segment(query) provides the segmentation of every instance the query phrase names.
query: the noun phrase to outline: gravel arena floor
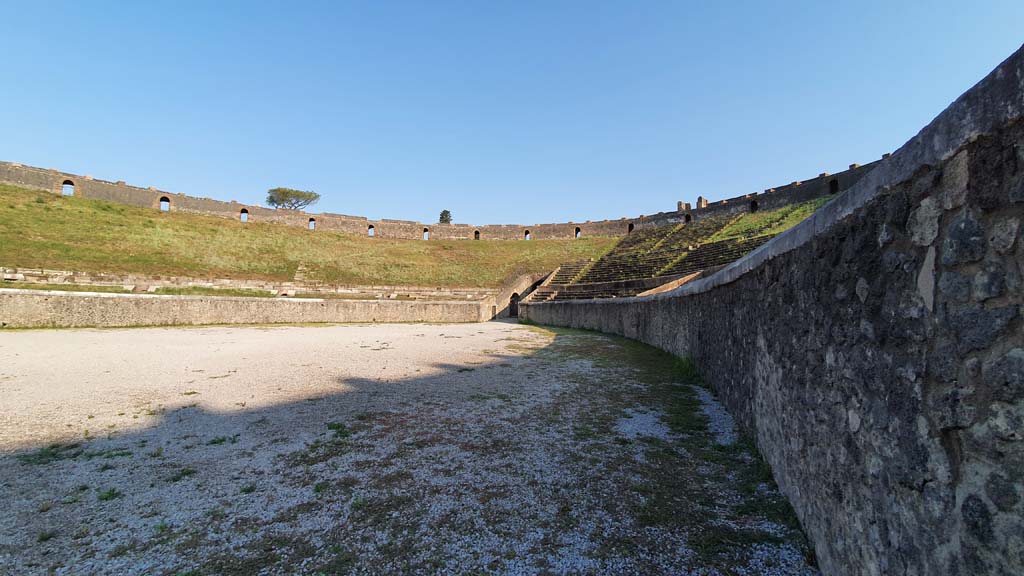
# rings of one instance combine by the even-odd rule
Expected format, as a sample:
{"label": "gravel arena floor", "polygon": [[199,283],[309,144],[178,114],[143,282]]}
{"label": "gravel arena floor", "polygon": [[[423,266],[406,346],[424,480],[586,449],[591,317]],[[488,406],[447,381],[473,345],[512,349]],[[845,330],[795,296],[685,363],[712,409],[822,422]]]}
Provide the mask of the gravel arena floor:
{"label": "gravel arena floor", "polygon": [[491,322],[453,325],[369,325],[16,331],[0,333],[0,496],[6,509],[0,516],[0,574],[818,574],[789,504],[779,495],[763,462],[688,364],[640,343],[593,333]]}

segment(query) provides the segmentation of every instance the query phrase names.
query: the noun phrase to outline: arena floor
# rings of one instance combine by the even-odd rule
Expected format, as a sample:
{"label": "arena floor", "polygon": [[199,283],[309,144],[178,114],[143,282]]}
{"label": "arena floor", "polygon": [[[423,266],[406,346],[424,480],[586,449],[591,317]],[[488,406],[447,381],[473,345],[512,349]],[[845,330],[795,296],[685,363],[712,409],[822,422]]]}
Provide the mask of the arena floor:
{"label": "arena floor", "polygon": [[15,331],[0,333],[0,495],[6,509],[0,516],[0,573],[38,574],[415,574],[815,574],[805,542],[789,509],[744,438],[737,438],[730,418],[703,389],[681,382],[686,374],[669,356],[642,345],[603,335],[492,322],[480,324]]}

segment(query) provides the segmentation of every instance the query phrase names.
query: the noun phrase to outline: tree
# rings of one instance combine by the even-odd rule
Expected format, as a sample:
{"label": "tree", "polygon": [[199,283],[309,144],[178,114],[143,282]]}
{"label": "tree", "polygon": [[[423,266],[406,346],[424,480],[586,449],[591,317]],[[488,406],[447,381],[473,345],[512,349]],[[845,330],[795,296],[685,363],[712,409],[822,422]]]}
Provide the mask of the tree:
{"label": "tree", "polygon": [[450,224],[452,220],[451,212],[446,209],[441,211],[439,218],[439,223],[444,224]]}
{"label": "tree", "polygon": [[281,187],[269,189],[266,201],[271,207],[295,210],[300,210],[309,206],[317,202],[321,198],[318,193],[311,191],[305,191]]}

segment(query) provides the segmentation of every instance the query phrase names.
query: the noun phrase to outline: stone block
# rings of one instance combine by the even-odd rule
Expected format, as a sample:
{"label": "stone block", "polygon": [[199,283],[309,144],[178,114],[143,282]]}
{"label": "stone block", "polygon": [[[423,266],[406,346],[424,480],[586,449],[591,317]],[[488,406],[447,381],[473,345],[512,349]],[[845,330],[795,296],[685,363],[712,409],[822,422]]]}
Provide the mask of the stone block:
{"label": "stone block", "polygon": [[915,208],[910,214],[910,218],[906,223],[906,228],[910,236],[910,241],[919,246],[929,246],[939,234],[939,220],[942,216],[942,208],[933,198],[929,197],[921,201],[921,205]]}
{"label": "stone block", "polygon": [[947,227],[946,234],[942,249],[942,264],[948,266],[978,261],[984,257],[986,246],[986,238],[984,230],[981,224],[970,211],[965,209],[959,213]]}

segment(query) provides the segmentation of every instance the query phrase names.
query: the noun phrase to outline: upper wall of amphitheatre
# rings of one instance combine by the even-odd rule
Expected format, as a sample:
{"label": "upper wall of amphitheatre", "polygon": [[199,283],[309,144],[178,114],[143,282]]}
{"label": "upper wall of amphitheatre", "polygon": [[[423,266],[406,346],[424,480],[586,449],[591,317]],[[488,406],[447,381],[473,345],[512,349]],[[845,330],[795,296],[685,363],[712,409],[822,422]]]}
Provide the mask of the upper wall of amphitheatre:
{"label": "upper wall of amphitheatre", "polygon": [[275,209],[163,191],[153,187],[145,188],[129,185],[122,181],[112,182],[81,175],[0,161],[0,182],[62,194],[66,186],[76,196],[136,206],[204,214],[253,222],[271,222],[318,230],[326,230],[385,238],[416,239],[494,239],[513,240],[536,239],[568,239],[586,236],[613,237],[626,235],[636,227],[675,224],[717,215],[771,209],[839,192],[851,186],[875,166],[876,162],[861,166],[853,163],[848,170],[835,174],[823,173],[815,178],[711,203],[699,197],[695,205],[679,202],[676,210],[615,220],[519,225],[424,224],[420,222],[388,219],[372,220],[357,216]]}

